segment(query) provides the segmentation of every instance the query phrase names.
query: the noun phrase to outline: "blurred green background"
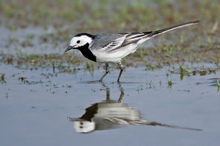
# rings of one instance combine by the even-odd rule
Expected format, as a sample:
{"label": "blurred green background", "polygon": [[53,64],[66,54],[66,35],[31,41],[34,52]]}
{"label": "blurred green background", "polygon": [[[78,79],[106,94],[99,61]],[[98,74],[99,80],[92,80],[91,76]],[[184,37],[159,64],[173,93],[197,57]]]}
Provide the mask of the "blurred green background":
{"label": "blurred green background", "polygon": [[66,26],[72,27],[77,31],[120,31],[144,30],[153,28],[167,24],[179,23],[185,21],[198,19],[207,24],[208,24],[207,29],[216,21],[220,20],[220,4],[218,0],[193,0],[195,1],[187,0],[135,0],[110,0],[51,0],[45,1],[43,0],[0,0],[0,15],[1,24],[6,25],[14,25],[14,27],[25,27],[29,25],[51,26],[60,27]]}

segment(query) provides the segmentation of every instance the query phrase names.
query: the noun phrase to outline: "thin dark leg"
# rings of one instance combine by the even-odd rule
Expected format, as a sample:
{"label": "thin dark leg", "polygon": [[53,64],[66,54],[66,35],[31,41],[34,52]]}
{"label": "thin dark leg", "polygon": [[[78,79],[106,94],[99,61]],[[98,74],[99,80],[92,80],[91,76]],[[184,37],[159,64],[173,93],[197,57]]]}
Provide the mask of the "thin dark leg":
{"label": "thin dark leg", "polygon": [[121,63],[122,62],[118,62],[118,64],[120,71],[117,81],[118,82],[120,82],[120,78],[122,74],[124,67]]}
{"label": "thin dark leg", "polygon": [[104,75],[100,78],[99,82],[102,82],[103,78],[109,73],[108,67],[108,63],[105,63],[105,71],[106,71]]}

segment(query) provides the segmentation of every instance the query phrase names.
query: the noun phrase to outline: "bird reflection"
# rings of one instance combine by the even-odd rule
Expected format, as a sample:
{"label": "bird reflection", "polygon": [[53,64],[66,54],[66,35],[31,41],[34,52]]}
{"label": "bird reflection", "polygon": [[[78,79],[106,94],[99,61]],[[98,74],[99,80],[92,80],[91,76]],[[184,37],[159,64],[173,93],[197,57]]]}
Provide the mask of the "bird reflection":
{"label": "bird reflection", "polygon": [[173,128],[177,128],[190,130],[201,131],[201,129],[189,128],[185,127],[181,127],[173,125],[164,124],[159,122],[147,120],[142,117],[140,112],[137,108],[133,107],[130,106],[124,103],[122,103],[122,100],[124,95],[123,88],[120,87],[121,91],[121,93],[118,100],[111,100],[110,97],[110,89],[106,87],[106,100],[105,100],[101,102],[95,103],[91,106],[85,109],[85,113],[80,117],[78,118],[74,118],[68,117],[69,121],[73,122],[73,126],[76,132],[83,133],[87,133],[92,132],[96,130],[106,130],[128,125],[144,125],[157,126],[161,126]]}

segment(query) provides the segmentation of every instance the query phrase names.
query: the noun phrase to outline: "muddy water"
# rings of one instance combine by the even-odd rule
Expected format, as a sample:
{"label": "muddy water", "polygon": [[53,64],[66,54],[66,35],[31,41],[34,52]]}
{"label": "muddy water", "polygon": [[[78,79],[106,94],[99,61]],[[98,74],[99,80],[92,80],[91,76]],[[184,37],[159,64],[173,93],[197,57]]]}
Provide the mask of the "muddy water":
{"label": "muddy water", "polygon": [[[24,69],[15,67],[8,65],[1,64],[0,72],[5,73],[4,80],[1,80],[0,97],[0,130],[0,145],[93,145],[205,145],[215,145],[219,144],[220,129],[219,125],[220,119],[219,114],[220,108],[219,104],[220,102],[218,89],[216,81],[220,78],[220,71],[202,76],[198,72],[196,75],[184,76],[181,81],[178,66],[170,67],[163,67],[162,69],[148,70],[144,67],[128,67],[122,76],[120,85],[115,82],[118,74],[118,70],[112,68],[109,75],[107,75],[102,84],[97,81],[104,72],[102,69],[95,69],[93,73],[82,68],[73,74],[64,73],[60,70],[51,68]],[[68,117],[75,119],[81,117],[86,113],[85,109],[90,107],[95,104],[102,103],[106,98],[106,93],[107,89],[109,90],[108,97],[109,103],[113,103],[122,105],[128,109],[134,109],[138,114],[140,111],[140,117],[144,119],[170,125],[185,127],[202,129],[202,131],[189,130],[164,126],[141,125],[132,125],[131,121],[125,124],[117,124],[111,127],[96,129],[89,133],[85,134],[78,133],[74,127],[73,122]],[[194,64],[195,66],[208,67],[214,67],[214,64]],[[97,111],[97,106],[89,115],[94,116]],[[125,113],[121,115],[129,116],[131,112]],[[172,85],[168,85],[168,81],[172,81]],[[120,114],[116,114],[116,118],[120,118]],[[168,70],[174,70],[172,74]],[[123,92],[124,96],[119,98]]]}

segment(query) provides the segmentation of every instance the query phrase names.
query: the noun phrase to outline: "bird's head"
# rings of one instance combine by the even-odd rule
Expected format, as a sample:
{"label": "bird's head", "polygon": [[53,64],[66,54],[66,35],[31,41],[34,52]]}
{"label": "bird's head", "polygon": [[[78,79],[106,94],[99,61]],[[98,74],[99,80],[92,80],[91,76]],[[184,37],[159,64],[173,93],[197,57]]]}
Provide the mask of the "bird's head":
{"label": "bird's head", "polygon": [[71,39],[69,47],[66,47],[68,48],[64,51],[66,52],[72,49],[80,49],[80,48],[90,44],[94,38],[94,36],[90,34],[85,33],[81,33],[76,35]]}

